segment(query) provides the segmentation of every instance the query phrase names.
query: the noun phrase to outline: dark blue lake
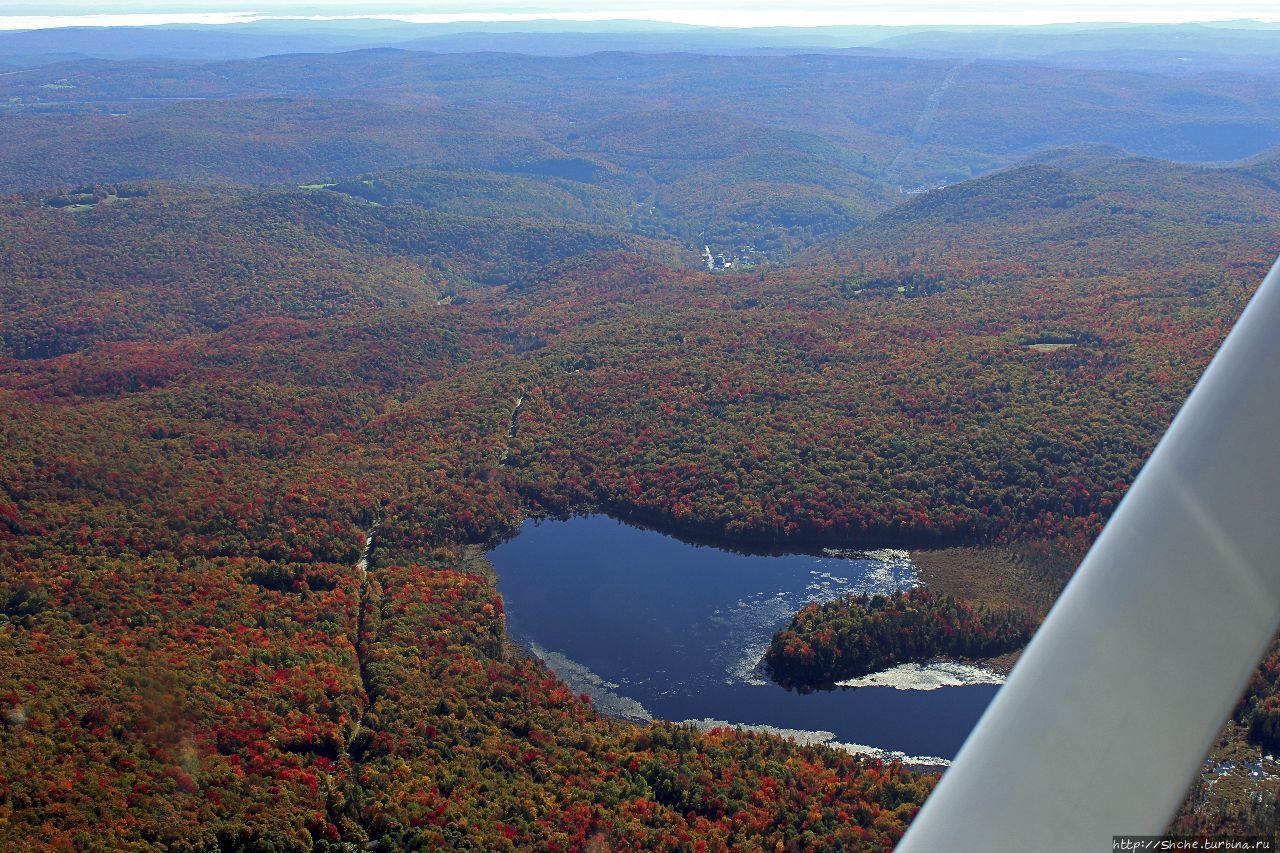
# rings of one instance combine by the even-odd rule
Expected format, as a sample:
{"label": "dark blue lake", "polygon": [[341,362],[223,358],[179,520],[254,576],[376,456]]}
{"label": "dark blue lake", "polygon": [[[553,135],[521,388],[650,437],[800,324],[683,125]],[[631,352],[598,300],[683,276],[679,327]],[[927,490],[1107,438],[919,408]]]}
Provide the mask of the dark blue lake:
{"label": "dark blue lake", "polygon": [[[577,692],[587,692],[601,710],[638,719],[711,720],[824,734],[809,739],[864,745],[914,756],[952,758],[997,689],[990,674],[964,667],[940,667],[942,686],[932,689],[868,686],[802,694],[786,691],[754,671],[771,637],[805,603],[849,593],[889,592],[917,582],[907,553],[899,551],[810,555],[756,556],[690,544],[599,515],[563,521],[527,522],[518,536],[490,552],[505,602],[511,637],[538,655]],[[915,667],[887,679],[890,683],[936,686],[938,669]]]}

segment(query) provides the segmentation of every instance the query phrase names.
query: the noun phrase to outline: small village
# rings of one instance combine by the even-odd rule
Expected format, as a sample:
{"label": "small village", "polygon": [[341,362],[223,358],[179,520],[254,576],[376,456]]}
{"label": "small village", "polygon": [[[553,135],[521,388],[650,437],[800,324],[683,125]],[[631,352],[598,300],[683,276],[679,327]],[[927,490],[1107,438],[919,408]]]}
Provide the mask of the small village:
{"label": "small village", "polygon": [[752,269],[768,260],[764,253],[750,245],[745,245],[738,248],[737,253],[713,251],[709,245],[704,245],[702,253],[703,262],[709,271],[737,270]]}

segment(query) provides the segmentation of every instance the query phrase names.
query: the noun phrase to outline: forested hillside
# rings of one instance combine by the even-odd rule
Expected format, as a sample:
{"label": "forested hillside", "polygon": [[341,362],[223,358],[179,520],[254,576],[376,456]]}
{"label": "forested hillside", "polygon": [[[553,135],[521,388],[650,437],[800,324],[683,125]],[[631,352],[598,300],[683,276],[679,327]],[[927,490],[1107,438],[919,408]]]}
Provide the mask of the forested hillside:
{"label": "forested hillside", "polygon": [[[787,780],[840,779],[847,804],[794,830],[833,840],[856,824],[891,838],[925,784],[748,736],[628,732],[595,716],[501,646],[500,604],[477,577],[458,572],[464,543],[492,541],[529,513],[597,506],[675,528],[763,542],[989,542],[1093,535],[1253,287],[1275,248],[1275,193],[1244,170],[1197,173],[1190,181],[1170,165],[1159,228],[1129,233],[1130,251],[1092,274],[1063,267],[1060,235],[1138,218],[1155,170],[1149,160],[1096,164],[1076,171],[1036,166],[922,197],[882,217],[861,272],[844,253],[805,266],[739,275],[687,272],[626,252],[549,260],[523,241],[493,242],[513,285],[463,305],[436,305],[442,277],[485,256],[454,251],[472,221],[405,203],[380,207],[332,193],[209,191],[151,185],[79,211],[51,206],[45,198],[10,202],[3,515],[9,750],[3,795],[11,839],[61,815],[51,839],[71,839],[97,825],[99,802],[118,839],[196,834],[303,844],[304,838],[434,838],[432,824],[484,843],[665,837],[668,832],[737,846],[750,799],[770,790],[804,795],[761,763],[774,751],[790,763]],[[355,566],[368,529],[378,520],[374,567],[363,584]],[[501,790],[485,767],[523,767]],[[795,838],[771,817],[752,831]],[[1196,214],[1234,199],[1230,219]],[[936,278],[916,287],[911,276],[926,263]],[[1198,275],[1180,262],[1199,245]]]}

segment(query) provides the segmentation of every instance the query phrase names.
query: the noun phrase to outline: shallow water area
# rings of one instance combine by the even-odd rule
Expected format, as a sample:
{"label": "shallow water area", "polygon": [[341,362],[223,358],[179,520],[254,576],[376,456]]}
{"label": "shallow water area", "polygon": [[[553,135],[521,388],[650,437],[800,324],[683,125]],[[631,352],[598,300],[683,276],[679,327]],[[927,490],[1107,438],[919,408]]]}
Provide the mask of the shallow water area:
{"label": "shallow water area", "polygon": [[849,687],[803,694],[787,691],[761,676],[758,665],[772,635],[804,604],[850,593],[892,592],[918,583],[907,552],[887,550],[859,554],[829,550],[820,554],[752,555],[686,543],[654,531],[633,527],[600,514],[563,521],[527,522],[519,535],[491,552],[513,639],[539,656],[577,692],[586,692],[601,710],[626,718],[695,721],[703,728],[724,723],[781,730],[800,741],[825,743],[857,752],[881,750],[930,761],[952,757],[996,691],[1001,677],[983,669],[951,663],[910,665],[848,682]]}

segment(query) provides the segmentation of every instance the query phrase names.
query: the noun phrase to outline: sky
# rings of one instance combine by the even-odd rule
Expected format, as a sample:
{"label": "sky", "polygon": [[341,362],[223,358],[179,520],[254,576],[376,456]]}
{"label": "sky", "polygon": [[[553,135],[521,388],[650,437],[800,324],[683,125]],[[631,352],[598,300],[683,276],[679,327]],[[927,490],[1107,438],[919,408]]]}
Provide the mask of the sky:
{"label": "sky", "polygon": [[1017,24],[1022,25],[1079,22],[1164,23],[1242,19],[1280,22],[1280,0],[1225,0],[1219,3],[1190,0],[1151,0],[1016,2],[1009,0],[900,0],[893,2],[846,0],[798,0],[792,4],[773,0],[647,0],[633,4],[619,0],[507,0],[503,2],[468,1],[413,3],[394,0],[357,3],[350,0],[149,0],[123,2],[75,0],[38,4],[16,0],[0,0],[0,29],[29,29],[56,26],[144,25],[169,23],[208,24],[246,22],[269,16],[326,19],[346,17],[381,18],[429,23],[448,23],[460,21],[503,22],[552,18],[576,21],[631,19],[685,24],[742,27],[760,26]]}

